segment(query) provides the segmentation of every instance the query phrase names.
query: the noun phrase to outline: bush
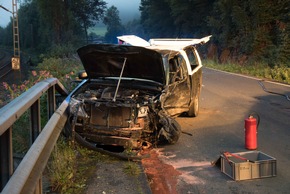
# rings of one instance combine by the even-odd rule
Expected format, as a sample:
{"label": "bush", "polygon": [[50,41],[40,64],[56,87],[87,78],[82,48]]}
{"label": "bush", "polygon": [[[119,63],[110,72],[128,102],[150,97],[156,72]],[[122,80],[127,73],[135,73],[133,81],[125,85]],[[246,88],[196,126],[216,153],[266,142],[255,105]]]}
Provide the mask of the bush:
{"label": "bush", "polygon": [[68,143],[61,138],[58,140],[57,145],[52,153],[49,164],[47,168],[48,170],[51,187],[53,191],[57,191],[61,193],[65,192],[75,184],[74,182],[74,178],[76,162],[76,155],[74,149],[66,144]]}
{"label": "bush", "polygon": [[252,76],[273,80],[290,84],[290,68],[286,66],[275,66],[272,68],[265,64],[261,63],[257,64],[253,64],[241,65],[229,63],[225,64],[220,64],[210,60],[203,61],[205,66],[208,67],[221,70],[235,73],[239,73]]}
{"label": "bush", "polygon": [[78,72],[82,69],[82,65],[78,59],[66,58],[57,58],[53,57],[51,58],[45,58],[42,63],[39,64],[36,69],[33,73],[40,76],[42,72],[49,72],[49,74],[53,77],[58,78],[59,80],[69,91],[73,89],[73,85],[71,85],[71,81],[74,80]]}
{"label": "bush", "polygon": [[75,49],[73,45],[71,44],[62,45],[58,44],[55,44],[54,46],[53,44],[46,55],[47,58],[68,58],[74,54],[75,53]]}
{"label": "bush", "polygon": [[[82,69],[82,66],[79,59],[74,57],[69,58],[72,48],[68,48],[56,45],[41,63],[31,71],[29,78],[18,85],[16,84],[8,84],[7,82],[3,82],[2,84],[5,94],[0,96],[1,107],[3,106],[23,93],[37,83],[48,78],[53,77],[57,78],[65,86],[68,91],[70,91],[75,88],[70,82],[75,79],[76,73]],[[78,189],[84,187],[84,181],[74,181],[76,173],[75,171],[77,152],[61,138],[60,138],[51,157],[49,164],[49,177],[53,190],[69,193],[75,193]],[[26,153],[30,146],[30,111],[28,110],[14,123],[12,136],[13,140],[13,152],[22,154]],[[47,111],[46,94],[43,94],[40,100],[41,119],[42,129],[47,122]],[[68,191],[73,190],[72,192]]]}
{"label": "bush", "polygon": [[[9,84],[6,82],[1,83],[5,92],[0,97],[1,106],[3,106],[11,101],[17,97],[37,83],[48,78],[53,77],[58,78],[59,80],[69,91],[73,89],[71,82],[74,78],[76,74],[82,67],[79,60],[74,58],[46,58],[43,62],[38,65],[31,73],[28,79],[19,84]],[[25,153],[29,148],[30,115],[30,111],[26,111],[13,125],[13,148],[14,153]],[[42,129],[47,121],[47,111],[46,94],[43,94],[40,100],[41,119]]]}

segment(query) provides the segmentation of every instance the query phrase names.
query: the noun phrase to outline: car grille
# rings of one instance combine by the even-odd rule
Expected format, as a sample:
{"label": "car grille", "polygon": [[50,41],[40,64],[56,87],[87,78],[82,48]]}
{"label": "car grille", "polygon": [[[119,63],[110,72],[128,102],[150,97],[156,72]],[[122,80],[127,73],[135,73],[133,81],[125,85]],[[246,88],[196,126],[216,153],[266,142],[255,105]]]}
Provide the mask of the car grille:
{"label": "car grille", "polygon": [[98,107],[93,106],[95,105],[91,105],[91,118],[90,123],[97,126],[105,126],[109,128],[112,127],[118,127],[127,128],[130,126],[131,120],[131,112],[132,112],[130,107],[106,107],[105,105],[101,105]]}

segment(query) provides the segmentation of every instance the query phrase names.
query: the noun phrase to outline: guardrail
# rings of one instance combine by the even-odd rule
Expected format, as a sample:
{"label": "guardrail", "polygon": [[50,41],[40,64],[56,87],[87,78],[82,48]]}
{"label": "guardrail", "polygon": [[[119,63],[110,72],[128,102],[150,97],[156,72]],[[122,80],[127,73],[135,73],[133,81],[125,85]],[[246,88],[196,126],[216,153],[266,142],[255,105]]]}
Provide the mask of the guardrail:
{"label": "guardrail", "polygon": [[[55,112],[56,106],[55,90],[62,96],[67,96],[68,92],[60,82],[55,78],[50,78],[38,83],[21,95],[2,108],[0,110],[0,189],[1,194],[17,194],[21,193],[25,194],[34,193],[42,193],[42,173],[46,165],[53,148],[67,119],[67,115],[65,114],[68,103],[65,99]],[[31,125],[30,130],[30,138],[33,143],[21,162],[13,173],[12,129],[12,126],[17,119],[30,108],[30,121]],[[50,118],[48,122],[41,131],[40,99],[40,98],[45,92],[47,95],[48,118]]]}

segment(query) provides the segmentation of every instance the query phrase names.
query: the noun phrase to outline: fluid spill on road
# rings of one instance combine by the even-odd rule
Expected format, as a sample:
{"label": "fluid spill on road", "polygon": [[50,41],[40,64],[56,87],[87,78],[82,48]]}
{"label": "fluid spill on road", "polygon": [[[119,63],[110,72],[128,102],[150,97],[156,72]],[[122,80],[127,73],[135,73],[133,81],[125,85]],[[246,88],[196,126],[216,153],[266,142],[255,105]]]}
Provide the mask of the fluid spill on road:
{"label": "fluid spill on road", "polygon": [[158,158],[158,154],[156,151],[152,150],[150,152],[150,157],[142,160],[142,163],[148,178],[152,192],[154,194],[177,194],[176,186],[178,181],[178,176],[182,174],[171,165],[165,164],[163,161]]}

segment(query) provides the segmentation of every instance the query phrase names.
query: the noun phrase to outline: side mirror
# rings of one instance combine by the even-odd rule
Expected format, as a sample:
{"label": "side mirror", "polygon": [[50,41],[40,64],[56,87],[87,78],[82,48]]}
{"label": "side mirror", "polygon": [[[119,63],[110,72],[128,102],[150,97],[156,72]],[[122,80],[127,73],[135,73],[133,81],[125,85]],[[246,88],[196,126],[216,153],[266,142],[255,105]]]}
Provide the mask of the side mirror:
{"label": "side mirror", "polygon": [[81,79],[86,79],[88,77],[86,71],[81,71],[79,72],[78,73],[78,78]]}

